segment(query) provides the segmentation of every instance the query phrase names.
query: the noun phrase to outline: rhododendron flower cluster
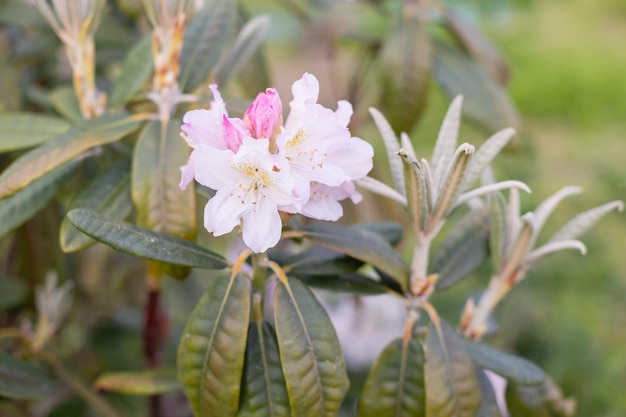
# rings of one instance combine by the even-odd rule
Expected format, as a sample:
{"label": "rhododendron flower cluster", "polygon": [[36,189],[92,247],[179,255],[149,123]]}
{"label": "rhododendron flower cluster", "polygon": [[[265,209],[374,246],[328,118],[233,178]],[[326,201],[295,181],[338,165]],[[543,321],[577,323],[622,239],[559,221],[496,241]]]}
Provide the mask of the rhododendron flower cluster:
{"label": "rhododendron flower cluster", "polygon": [[181,167],[182,177],[180,185],[184,190],[193,179],[217,192],[205,207],[204,224],[206,229],[217,236],[228,233],[241,224],[244,243],[255,252],[263,252],[277,244],[280,238],[282,223],[279,212],[300,213],[311,218],[332,221],[342,217],[343,211],[339,201],[349,198],[356,204],[362,197],[355,189],[354,180],[362,178],[372,169],[373,147],[358,137],[353,137],[347,127],[352,113],[352,106],[346,101],[339,101],[335,112],[318,104],[319,82],[312,74],[306,74],[292,85],[293,99],[290,103],[290,111],[284,122],[281,102],[277,91],[272,88],[260,93],[241,118],[229,117],[223,100],[216,85],[210,86],[214,96],[210,109],[193,110],[186,113],[183,119],[183,136],[193,149],[186,165]]}

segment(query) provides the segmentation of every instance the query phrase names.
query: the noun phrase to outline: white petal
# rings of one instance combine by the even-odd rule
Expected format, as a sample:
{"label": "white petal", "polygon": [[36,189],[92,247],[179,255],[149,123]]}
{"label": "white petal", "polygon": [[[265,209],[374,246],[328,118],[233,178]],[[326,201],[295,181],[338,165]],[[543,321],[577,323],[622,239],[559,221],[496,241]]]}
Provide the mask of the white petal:
{"label": "white petal", "polygon": [[190,162],[193,166],[196,180],[201,184],[213,189],[218,190],[227,185],[234,185],[241,181],[241,174],[236,171],[232,166],[232,162],[234,155],[231,150],[219,150],[204,146],[199,146],[193,150],[190,156]]}
{"label": "white petal", "polygon": [[190,159],[186,165],[180,167],[181,175],[181,179],[179,184],[180,190],[185,190],[189,184],[191,182],[194,180],[195,174],[192,163]]}
{"label": "white petal", "polygon": [[331,198],[311,198],[302,209],[301,214],[311,218],[327,221],[335,221],[342,217],[343,213],[343,208],[339,202]]}
{"label": "white petal", "polygon": [[243,239],[246,245],[256,253],[261,253],[276,245],[279,241],[282,229],[282,223],[276,205],[269,199],[260,199],[254,210],[252,210],[243,217]]}
{"label": "white petal", "polygon": [[346,127],[348,126],[351,117],[353,113],[353,109],[352,104],[345,100],[341,100],[337,102],[338,106],[335,113],[337,116],[337,121],[341,126]]}
{"label": "white petal", "polygon": [[217,191],[216,195],[206,204],[204,215],[204,220],[205,228],[216,236],[219,236],[228,233],[234,229],[240,222],[241,217],[248,211],[252,210],[251,206],[246,204],[237,198],[233,198],[231,194],[231,189],[226,188]]}
{"label": "white petal", "polygon": [[305,115],[307,111],[307,107],[317,102],[319,91],[319,83],[315,77],[309,73],[305,73],[301,79],[295,82],[292,87],[293,99],[290,103],[290,113],[285,123],[285,128],[288,130],[296,130],[302,124],[305,119]]}

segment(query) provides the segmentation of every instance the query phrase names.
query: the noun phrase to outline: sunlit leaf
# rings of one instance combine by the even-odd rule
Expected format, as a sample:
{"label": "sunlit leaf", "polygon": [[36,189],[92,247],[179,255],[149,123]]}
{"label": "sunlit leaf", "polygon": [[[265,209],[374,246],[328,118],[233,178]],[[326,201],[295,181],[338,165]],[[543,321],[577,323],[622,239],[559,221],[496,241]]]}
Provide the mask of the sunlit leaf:
{"label": "sunlit leaf", "polygon": [[426,416],[431,417],[475,417],[480,405],[480,389],[475,367],[464,344],[445,321],[440,321],[440,329],[432,322],[429,327],[426,342],[425,380],[426,384]]}
{"label": "sunlit leaf", "polygon": [[394,128],[396,132],[409,131],[420,117],[426,105],[432,70],[431,43],[425,25],[420,21],[414,18],[407,18],[398,24],[393,32],[386,40],[379,55],[379,69],[381,81],[382,93],[381,99],[390,123]]}
{"label": "sunlit leaf", "polygon": [[514,130],[510,128],[506,128],[496,133],[486,140],[478,149],[475,153],[470,169],[468,173],[464,188],[466,190],[475,185],[483,172],[491,163],[497,154],[508,144],[515,134]]}
{"label": "sunlit leaf", "polygon": [[70,162],[55,169],[10,196],[0,199],[0,206],[0,237],[21,225],[33,216],[46,205],[55,194],[67,176],[78,165],[74,162]]}
{"label": "sunlit leaf", "polygon": [[374,233],[363,230],[356,230],[335,225],[325,224],[308,225],[302,228],[303,236],[312,241],[370,264],[387,274],[397,282],[402,288],[406,288],[408,284],[409,268],[396,251],[381,237]]}
{"label": "sunlit leaf", "polygon": [[431,159],[433,172],[433,179],[436,184],[440,183],[441,177],[444,173],[457,148],[458,137],[461,120],[461,113],[463,102],[463,96],[456,96],[450,104],[440,128],[438,134]]}
{"label": "sunlit leaf", "polygon": [[213,73],[215,82],[220,85],[226,82],[229,78],[237,76],[241,70],[255,55],[265,40],[269,31],[271,20],[268,15],[259,15],[249,20],[241,29],[233,46],[229,48],[228,53],[217,65]]}
{"label": "sunlit leaf", "polygon": [[75,123],[82,122],[84,118],[80,109],[79,101],[73,88],[69,86],[64,86],[55,89],[49,93],[50,102],[57,112],[68,120]]}
{"label": "sunlit leaf", "polygon": [[52,116],[24,112],[22,113],[7,113],[0,115],[0,153],[32,147],[41,144],[50,140],[69,129],[70,125],[62,119]]}
{"label": "sunlit leaf", "polygon": [[107,102],[108,106],[113,109],[117,109],[121,107],[138,93],[144,84],[148,81],[154,70],[152,51],[152,40],[151,36],[147,36],[133,46],[129,51],[119,71],[119,75],[114,82],[113,87]]}
{"label": "sunlit leaf", "polygon": [[586,211],[576,216],[555,233],[553,237],[549,240],[552,242],[573,239],[582,235],[592,228],[600,219],[613,210],[622,211],[624,208],[624,203],[621,201],[613,201]]}
{"label": "sunlit leaf", "polygon": [[179,390],[180,386],[176,378],[176,370],[172,368],[161,368],[141,371],[129,372],[113,372],[104,374],[98,377],[94,383],[95,389],[130,395],[154,395]]}
{"label": "sunlit leaf", "polygon": [[[159,121],[151,121],[142,130],[136,143],[133,158],[131,181],[131,195],[137,214],[137,224],[142,227],[194,242],[197,228],[196,217],[195,193],[193,187],[189,187],[185,190],[181,190],[179,186],[180,178],[180,167],[186,163],[189,155],[189,149],[187,145],[180,137],[180,121],[171,121],[165,125]],[[184,278],[189,272],[183,269],[176,269],[168,268],[164,271],[177,278]]]}
{"label": "sunlit leaf", "polygon": [[277,286],[274,299],[274,317],[282,367],[286,383],[292,415],[300,417],[335,417],[349,385],[345,364],[337,336],[327,313],[307,288],[301,282],[291,279],[287,285],[281,281]]}
{"label": "sunlit leaf", "polygon": [[66,214],[71,222],[80,230],[94,239],[122,252],[147,259],[185,266],[212,269],[221,269],[227,266],[226,260],[221,256],[202,247],[187,241],[142,228],[129,223],[111,219],[98,213],[84,209],[75,209]]}
{"label": "sunlit leaf", "polygon": [[[574,186],[565,186],[547,198],[533,211],[534,219],[534,225],[537,232],[533,238],[533,244],[536,239],[537,235],[549,217],[560,203],[562,201],[566,198],[582,193],[582,187]],[[574,238],[576,236],[570,236],[570,238]]]}
{"label": "sunlit leaf", "polygon": [[18,111],[22,106],[22,94],[20,82],[20,75],[17,66],[13,65],[9,54],[4,51],[8,49],[4,44],[2,50],[0,50],[0,113]]}
{"label": "sunlit leaf", "polygon": [[229,271],[215,278],[190,315],[181,337],[177,359],[178,378],[189,401],[195,417],[236,417],[239,404],[249,320],[250,308],[249,285],[245,277],[238,275],[232,277]]}
{"label": "sunlit leaf", "polygon": [[[77,208],[89,209],[111,218],[121,220],[127,217],[132,212],[132,202],[130,198],[130,181],[129,164],[126,160],[113,166],[106,172],[97,177],[80,192],[71,206],[70,210]],[[96,242],[85,234],[77,230],[66,216],[62,222],[59,233],[59,239],[62,250],[67,253],[78,251],[90,246]]]}
{"label": "sunlit leaf", "polygon": [[12,163],[0,176],[0,199],[13,194],[59,166],[77,157],[89,149],[116,141],[138,128],[141,122],[138,117],[118,114],[114,115],[104,115],[83,121],[68,131],[43,145],[26,153]]}
{"label": "sunlit leaf", "polygon": [[52,395],[58,390],[55,382],[49,378],[47,374],[37,367],[30,363],[0,352],[0,395],[12,398],[21,399],[34,399]]}
{"label": "sunlit leaf", "polygon": [[382,137],[386,150],[392,178],[395,188],[400,194],[405,195],[404,166],[401,159],[398,155],[400,148],[399,141],[391,126],[385,117],[376,108],[370,108],[369,111]]}
{"label": "sunlit leaf", "polygon": [[489,229],[489,211],[485,208],[470,211],[447,233],[445,239],[435,253],[428,272],[440,275],[436,285],[438,289],[444,289],[454,284],[474,271],[487,258]]}
{"label": "sunlit leaf", "polygon": [[434,61],[434,75],[444,92],[450,97],[454,97],[460,94],[464,99],[463,113],[490,133],[510,126],[519,132],[520,118],[511,100],[504,89],[491,79],[484,69],[471,60],[465,53],[440,42],[435,42]]}
{"label": "sunlit leaf", "polygon": [[477,365],[483,368],[488,369],[501,376],[518,384],[529,385],[534,385],[542,383],[546,377],[545,373],[536,365],[524,358],[501,351],[484,343],[471,341],[466,339],[462,339],[465,343],[467,349],[470,355]]}
{"label": "sunlit leaf", "polygon": [[462,144],[456,151],[450,161],[448,166],[438,185],[437,196],[435,203],[432,210],[431,227],[436,227],[435,225],[447,216],[454,207],[457,199],[460,193],[473,157],[474,151],[474,146],[467,144]]}
{"label": "sunlit leaf", "polygon": [[360,396],[357,417],[419,417],[425,415],[424,353],[421,342],[414,337],[405,342],[401,339],[396,339],[386,346],[371,369]]}
{"label": "sunlit leaf", "polygon": [[275,417],[290,416],[289,400],[282,371],[275,333],[268,322],[251,322],[248,333],[248,340],[242,385],[241,402],[238,417]]}
{"label": "sunlit leaf", "polygon": [[409,212],[409,218],[416,234],[419,235],[424,229],[426,219],[429,212],[429,198],[427,194],[424,173],[419,163],[404,151],[400,151],[399,156],[404,160],[404,171],[405,185],[406,189],[405,193],[407,200],[407,208]]}
{"label": "sunlit leaf", "polygon": [[218,60],[229,36],[236,16],[236,3],[229,0],[208,0],[204,6],[193,18],[186,30],[184,40],[179,81],[180,88],[186,92],[192,91],[204,81]]}

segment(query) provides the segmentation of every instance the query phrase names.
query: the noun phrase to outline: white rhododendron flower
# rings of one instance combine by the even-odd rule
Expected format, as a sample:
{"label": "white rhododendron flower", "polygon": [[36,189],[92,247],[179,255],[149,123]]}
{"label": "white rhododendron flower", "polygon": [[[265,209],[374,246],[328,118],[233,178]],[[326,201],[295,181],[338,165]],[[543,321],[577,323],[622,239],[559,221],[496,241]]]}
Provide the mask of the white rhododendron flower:
{"label": "white rhododendron flower", "polygon": [[313,75],[306,74],[291,87],[294,97],[290,104],[290,113],[284,126],[280,97],[273,87],[259,94],[241,119],[229,117],[224,102],[215,85],[211,86],[215,98],[209,110],[193,110],[185,114],[182,128],[186,141],[193,149],[187,164],[181,168],[181,188],[186,188],[193,179],[217,192],[205,207],[205,228],[216,236],[228,233],[241,223],[245,245],[256,252],[263,252],[279,243],[282,226],[279,212],[300,213],[311,218],[334,221],[344,215],[339,201],[349,198],[355,203],[362,200],[352,181],[365,177],[372,167],[373,149],[370,144],[351,135],[347,127],[352,113],[352,107],[347,101],[340,101],[335,112],[317,103],[319,83]]}

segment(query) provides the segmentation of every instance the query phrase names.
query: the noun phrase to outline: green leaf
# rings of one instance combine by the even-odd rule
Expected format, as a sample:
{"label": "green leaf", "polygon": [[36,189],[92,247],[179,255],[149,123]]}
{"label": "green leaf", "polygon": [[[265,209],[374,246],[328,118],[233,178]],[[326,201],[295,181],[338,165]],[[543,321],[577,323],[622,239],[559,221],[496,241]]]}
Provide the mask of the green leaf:
{"label": "green leaf", "polygon": [[2,198],[0,202],[0,236],[3,236],[12,230],[18,227],[32,217],[44,207],[53,197],[69,173],[77,166],[77,162],[70,162],[55,169],[10,196]]}
{"label": "green leaf", "polygon": [[481,405],[477,414],[476,417],[502,417],[493,387],[484,370],[481,369],[477,369],[477,374],[481,392]]}
{"label": "green leaf", "polygon": [[[187,145],[180,137],[180,122],[172,121],[164,125],[159,121],[151,121],[143,129],[137,141],[133,157],[131,196],[136,209],[138,225],[155,231],[190,241],[195,241],[197,227],[196,220],[196,196],[193,187],[189,187],[185,190],[181,190],[179,186],[180,176],[180,166],[186,164],[189,154],[189,149]],[[183,278],[188,274],[188,270],[177,268],[166,268],[165,272],[177,278]]]}
{"label": "green leaf", "polygon": [[8,48],[6,43],[0,51],[0,113],[11,112],[18,111],[22,106],[22,96],[20,74],[17,65],[13,65],[12,58],[8,53]]}
{"label": "green leaf", "polygon": [[334,417],[348,389],[349,384],[345,364],[337,336],[326,312],[313,295],[301,282],[291,279],[288,284],[281,282],[277,285],[274,300],[274,317],[282,367],[288,392],[292,415],[300,417]]}
{"label": "green leaf", "polygon": [[551,242],[573,239],[585,233],[593,227],[600,219],[613,210],[623,211],[624,207],[624,203],[621,201],[613,201],[586,211],[578,215],[572,219],[554,234],[550,241]]}
{"label": "green leaf", "polygon": [[0,351],[0,395],[12,398],[21,399],[34,399],[52,395],[57,391],[57,385],[41,370],[32,364],[5,354]]}
{"label": "green leaf", "polygon": [[450,160],[445,172],[440,181],[438,187],[436,200],[433,206],[431,224],[436,225],[447,216],[454,207],[461,190],[471,163],[474,152],[474,146],[465,143],[460,145]]}
{"label": "green leaf", "polygon": [[284,260],[284,267],[288,273],[295,275],[329,275],[331,276],[339,274],[352,272],[362,266],[363,262],[353,258],[348,257],[341,253],[324,247],[314,246],[304,251],[291,256]]}
{"label": "green leaf", "polygon": [[29,113],[7,113],[0,115],[0,153],[12,151],[36,146],[48,141],[60,134],[68,130],[70,125],[62,119],[52,116]]}
{"label": "green leaf", "polygon": [[129,372],[113,372],[104,374],[98,377],[94,383],[95,388],[99,391],[108,391],[122,394],[147,396],[160,394],[179,390],[180,386],[176,378],[176,370],[172,368],[162,368],[141,371]]}
{"label": "green leaf", "polygon": [[425,411],[424,353],[420,341],[415,338],[411,338],[405,342],[399,338],[390,343],[382,352],[370,371],[359,399],[357,417],[424,417]]}
{"label": "green leaf", "polygon": [[370,108],[369,111],[380,133],[384,143],[389,163],[392,179],[395,189],[403,195],[405,195],[404,165],[398,155],[400,148],[399,140],[398,139],[387,119],[376,108]]}
{"label": "green leaf", "polygon": [[99,116],[81,122],[65,133],[43,145],[26,153],[12,163],[0,176],[0,198],[10,196],[59,166],[77,157],[89,149],[116,141],[138,128],[141,121],[137,117],[120,114]]}
{"label": "green leaf", "polygon": [[504,89],[492,80],[484,69],[471,60],[466,54],[441,42],[435,42],[434,61],[434,75],[444,92],[451,98],[462,94],[464,101],[463,113],[489,133],[508,127],[512,127],[519,132],[520,119],[514,105]]}
{"label": "green leaf", "polygon": [[423,232],[428,213],[429,208],[427,191],[424,174],[420,165],[417,160],[402,150],[399,155],[404,161],[405,194],[407,199],[407,208],[409,213],[409,217],[416,236]]}
{"label": "green leaf", "polygon": [[341,292],[345,292],[353,294],[374,295],[385,293],[391,290],[396,292],[396,288],[391,288],[383,283],[361,274],[357,273],[343,273],[335,275],[296,275],[292,273],[293,276],[306,284],[307,286]]}
{"label": "green leaf", "polygon": [[110,109],[119,109],[136,95],[150,78],[154,70],[154,66],[152,54],[152,36],[147,36],[134,45],[130,50],[121,66],[118,77],[115,81],[107,103]]}
{"label": "green leaf", "polygon": [[461,113],[463,102],[463,96],[456,96],[449,105],[439,130],[431,159],[433,172],[435,175],[434,179],[435,183],[440,183],[440,178],[453,156],[457,148],[458,137],[461,121]]}
{"label": "green leaf", "polygon": [[506,353],[490,346],[484,343],[474,342],[463,338],[468,352],[477,365],[483,368],[488,369],[496,373],[509,380],[513,381],[518,384],[529,385],[534,385],[539,384],[545,381],[546,375],[538,366],[527,360],[518,356]]}
{"label": "green leaf", "polygon": [[404,20],[397,25],[396,29],[388,38],[379,56],[379,67],[382,90],[382,100],[389,122],[394,128],[396,132],[409,131],[420,117],[426,105],[432,70],[431,43],[424,24],[414,18]]}
{"label": "green leaf", "polygon": [[26,301],[29,295],[29,289],[27,285],[23,280],[5,275],[0,275],[0,310],[5,310],[18,306]]}
{"label": "green leaf", "polygon": [[84,118],[80,109],[79,101],[73,88],[69,86],[64,86],[54,89],[49,95],[49,100],[55,110],[61,115],[69,121],[75,123],[82,122]]}
{"label": "green leaf", "polygon": [[437,284],[437,289],[443,289],[451,286],[474,271],[485,260],[487,256],[489,229],[489,210],[483,209],[477,209],[469,212],[446,234],[446,238],[437,249],[432,260],[429,273],[437,273],[439,277]]}
{"label": "green leaf", "polygon": [[389,244],[394,245],[400,242],[404,234],[403,226],[395,222],[388,221],[390,222],[362,223],[360,223],[349,226],[349,228],[359,230],[363,230],[375,233],[385,239]]}
{"label": "green leaf", "polygon": [[573,417],[576,413],[576,398],[565,398],[562,391],[554,382],[551,378],[547,378],[543,384],[530,386],[522,385],[518,385],[511,383],[507,384],[505,396],[508,407],[511,417]]}
{"label": "green leaf", "polygon": [[142,228],[126,222],[114,220],[95,212],[84,209],[75,209],[66,214],[71,222],[80,230],[94,239],[122,252],[147,259],[179,265],[210,269],[221,269],[227,267],[227,262],[223,257],[200,246],[187,241]]}
{"label": "green leaf", "polygon": [[501,258],[505,255],[505,251],[508,245],[507,224],[507,211],[506,202],[501,193],[495,193],[491,195],[490,203],[491,213],[490,248],[490,252],[492,267],[492,271],[497,271],[500,266]]}
{"label": "green leaf", "polygon": [[[130,184],[129,165],[128,161],[123,161],[112,167],[106,172],[97,177],[78,194],[70,209],[81,208],[92,210],[110,218],[122,220],[132,212],[132,203],[130,197]],[[67,253],[81,250],[92,245],[95,241],[75,228],[67,217],[61,223],[59,240],[62,250]]]}
{"label": "green leaf", "polygon": [[259,15],[248,21],[240,30],[234,45],[229,49],[228,53],[217,65],[214,71],[214,80],[219,85],[223,85],[229,78],[237,76],[259,50],[262,44],[266,39],[269,29],[271,21],[270,17],[266,15]]}
{"label": "green leaf", "polygon": [[467,190],[476,184],[483,172],[491,163],[495,157],[510,141],[515,135],[515,131],[509,127],[494,134],[485,141],[478,149],[475,154],[464,185],[464,190]]}
{"label": "green leaf", "polygon": [[440,327],[431,322],[428,331],[426,342],[426,355],[425,370],[427,417],[475,417],[480,405],[480,389],[475,367],[464,344],[446,322],[440,321]]}
{"label": "green leaf", "polygon": [[242,385],[241,403],[238,417],[269,417],[290,416],[289,400],[280,361],[278,347],[275,334],[269,323],[264,321],[251,323],[248,332],[248,340]]}
{"label": "green leaf", "polygon": [[205,81],[211,70],[215,65],[228,39],[236,18],[236,3],[230,0],[211,0],[206,2],[203,8],[194,16],[185,33],[181,62],[181,68],[179,80],[180,89],[186,92],[192,91]]}
{"label": "green leaf", "polygon": [[236,416],[239,407],[240,393],[243,371],[250,310],[249,282],[241,275],[232,276],[229,271],[215,278],[190,315],[182,335],[177,358],[178,379],[181,384],[196,417],[229,417]]}
{"label": "green leaf", "polygon": [[400,256],[383,238],[376,234],[362,230],[356,230],[335,225],[325,224],[308,225],[302,228],[303,236],[312,241],[370,264],[387,274],[397,282],[404,290],[408,284],[409,269]]}

